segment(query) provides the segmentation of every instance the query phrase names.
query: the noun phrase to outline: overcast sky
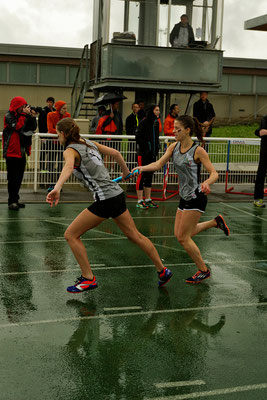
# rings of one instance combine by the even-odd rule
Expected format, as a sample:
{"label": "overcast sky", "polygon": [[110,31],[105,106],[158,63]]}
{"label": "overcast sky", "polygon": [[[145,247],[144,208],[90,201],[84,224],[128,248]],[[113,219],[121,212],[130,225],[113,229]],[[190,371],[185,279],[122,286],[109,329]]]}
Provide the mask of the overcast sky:
{"label": "overcast sky", "polygon": [[[92,31],[92,20],[93,0],[56,0],[56,2],[35,0],[0,0],[1,11],[0,18],[0,43],[39,45],[73,47],[82,47],[86,44],[91,43]],[[244,31],[244,21],[267,13],[267,0],[224,0],[224,13],[223,42],[222,49],[225,50],[224,56],[229,57],[241,57],[262,59],[267,58],[267,48],[266,44],[267,36],[267,32]]]}

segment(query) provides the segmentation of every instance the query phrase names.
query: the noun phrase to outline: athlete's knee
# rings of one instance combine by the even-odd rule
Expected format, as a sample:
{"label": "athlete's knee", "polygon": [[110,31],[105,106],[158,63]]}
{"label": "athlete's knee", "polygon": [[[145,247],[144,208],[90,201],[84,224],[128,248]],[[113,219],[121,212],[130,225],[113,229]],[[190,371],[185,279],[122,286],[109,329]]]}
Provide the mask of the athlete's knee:
{"label": "athlete's knee", "polygon": [[134,243],[138,243],[141,239],[142,240],[143,235],[137,230],[128,230],[125,234],[128,239]]}
{"label": "athlete's knee", "polygon": [[176,237],[179,243],[183,246],[187,243],[188,239],[188,237],[182,233],[178,232],[176,235]]}
{"label": "athlete's knee", "polygon": [[67,242],[69,242],[73,240],[77,239],[74,234],[73,234],[69,228],[67,228],[67,229],[64,233],[64,237]]}

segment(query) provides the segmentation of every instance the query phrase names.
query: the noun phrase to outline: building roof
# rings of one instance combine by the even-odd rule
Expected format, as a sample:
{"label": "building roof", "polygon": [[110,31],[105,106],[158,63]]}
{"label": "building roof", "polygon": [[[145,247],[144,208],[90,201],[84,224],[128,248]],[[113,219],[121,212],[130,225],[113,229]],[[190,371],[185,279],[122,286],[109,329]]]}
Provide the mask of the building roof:
{"label": "building roof", "polygon": [[263,31],[267,31],[267,14],[261,16],[251,19],[250,19],[244,22],[244,29],[247,30],[254,30]]}

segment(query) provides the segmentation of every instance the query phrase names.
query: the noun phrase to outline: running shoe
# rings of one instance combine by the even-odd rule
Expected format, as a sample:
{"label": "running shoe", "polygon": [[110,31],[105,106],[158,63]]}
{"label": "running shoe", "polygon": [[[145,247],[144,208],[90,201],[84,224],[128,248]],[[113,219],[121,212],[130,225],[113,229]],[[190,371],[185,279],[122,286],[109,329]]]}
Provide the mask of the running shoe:
{"label": "running shoe", "polygon": [[166,284],[171,278],[173,274],[171,270],[170,270],[165,267],[164,267],[162,271],[157,273],[159,278],[158,284],[160,287]]}
{"label": "running shoe", "polygon": [[145,204],[150,208],[158,208],[159,206],[151,200],[147,200],[149,201],[145,201]]}
{"label": "running shoe", "polygon": [[72,286],[67,287],[67,291],[71,293],[81,293],[81,292],[94,289],[98,287],[98,285],[95,277],[91,280],[88,279],[81,276],[79,277],[78,277],[74,285]]}
{"label": "running shoe", "polygon": [[263,204],[263,199],[257,199],[259,200],[254,200],[254,206],[262,208],[266,207],[265,206],[264,202]]}
{"label": "running shoe", "polygon": [[210,270],[204,271],[199,270],[191,277],[186,279],[186,283],[191,283],[196,284],[194,283],[199,283],[204,280],[208,278],[210,278]]}
{"label": "running shoe", "polygon": [[139,201],[136,205],[137,208],[144,209],[148,209],[148,207],[144,201],[140,202]]}
{"label": "running shoe", "polygon": [[217,224],[217,228],[221,229],[227,237],[228,236],[230,235],[230,231],[223,217],[221,216],[223,215],[218,215],[215,219],[215,220]]}

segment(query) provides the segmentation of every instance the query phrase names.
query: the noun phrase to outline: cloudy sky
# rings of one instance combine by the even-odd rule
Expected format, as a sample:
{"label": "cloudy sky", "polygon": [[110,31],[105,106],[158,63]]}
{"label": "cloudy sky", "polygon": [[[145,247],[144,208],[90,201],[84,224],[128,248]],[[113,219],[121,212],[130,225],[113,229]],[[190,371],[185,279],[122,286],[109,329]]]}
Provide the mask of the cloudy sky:
{"label": "cloudy sky", "polygon": [[[87,43],[91,43],[92,31],[92,20],[93,0],[58,0],[54,2],[35,0],[0,0],[1,11],[0,18],[0,43],[9,43],[39,45],[73,47],[82,47]],[[229,57],[235,57],[258,58],[262,59],[267,58],[267,48],[266,44],[267,32],[244,31],[244,21],[267,13],[267,0],[224,0],[224,13],[223,42],[222,47],[225,51],[224,56]]]}

